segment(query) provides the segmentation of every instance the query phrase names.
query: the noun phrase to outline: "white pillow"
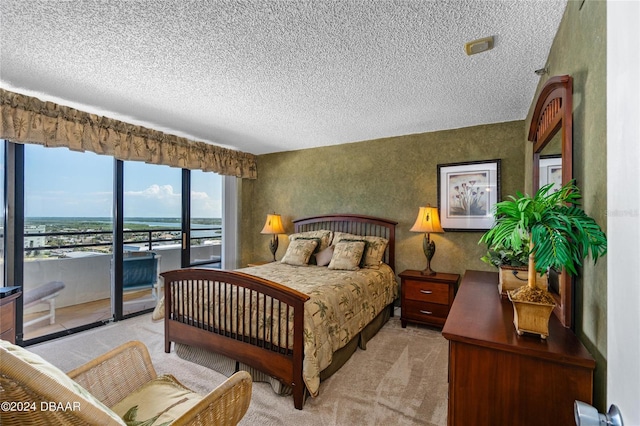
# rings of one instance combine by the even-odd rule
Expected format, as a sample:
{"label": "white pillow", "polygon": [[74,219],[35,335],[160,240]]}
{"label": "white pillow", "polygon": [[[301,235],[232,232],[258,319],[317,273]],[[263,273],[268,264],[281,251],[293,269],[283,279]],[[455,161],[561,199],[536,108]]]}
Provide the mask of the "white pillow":
{"label": "white pillow", "polygon": [[334,250],[335,247],[332,245],[319,252],[315,255],[317,264],[319,266],[327,266],[330,262],[332,258]]}

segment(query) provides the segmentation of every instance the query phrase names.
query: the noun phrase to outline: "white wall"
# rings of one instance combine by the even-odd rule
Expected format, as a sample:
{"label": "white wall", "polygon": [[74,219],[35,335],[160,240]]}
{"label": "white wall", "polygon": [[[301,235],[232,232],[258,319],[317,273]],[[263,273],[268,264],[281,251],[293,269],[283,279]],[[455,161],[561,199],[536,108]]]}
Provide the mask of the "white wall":
{"label": "white wall", "polygon": [[607,218],[608,247],[607,308],[607,404],[615,404],[620,408],[625,426],[640,426],[640,87],[639,83],[640,75],[640,2],[632,1],[608,0],[607,5]]}
{"label": "white wall", "polygon": [[[30,260],[24,263],[24,290],[29,290],[50,281],[61,281],[65,283],[65,288],[61,290],[55,301],[58,308],[75,305],[97,300],[110,298],[111,292],[111,255],[105,254],[92,256],[75,258],[49,259]],[[167,249],[159,247],[153,250],[159,255],[159,272],[180,268],[181,256],[181,248]],[[208,259],[211,254],[220,255],[221,245],[197,246],[191,248],[193,257],[197,258]],[[25,313],[39,312],[48,309],[47,305],[41,304],[27,309]]]}
{"label": "white wall", "polygon": [[[55,259],[43,259],[24,261],[24,290],[28,291],[50,281],[62,281],[66,287],[61,291],[55,301],[57,307],[64,307],[102,299],[108,299],[110,295],[110,268],[111,256],[106,254],[86,257]],[[29,313],[46,309],[46,305],[38,305],[24,311]]]}

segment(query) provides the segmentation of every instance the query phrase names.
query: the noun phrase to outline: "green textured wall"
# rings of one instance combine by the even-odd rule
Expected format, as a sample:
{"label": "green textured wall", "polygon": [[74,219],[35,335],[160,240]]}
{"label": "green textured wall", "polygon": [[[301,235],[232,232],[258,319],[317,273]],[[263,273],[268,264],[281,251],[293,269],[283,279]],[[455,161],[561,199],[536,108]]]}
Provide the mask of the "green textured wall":
{"label": "green textured wall", "polygon": [[[426,263],[421,248],[421,235],[408,232],[415,219],[419,205],[437,204],[437,164],[502,158],[502,196],[513,194],[516,190],[531,192],[531,145],[526,139],[531,113],[526,120],[429,133],[402,136],[328,147],[264,155],[258,157],[258,180],[242,182],[242,209],[240,243],[241,263],[269,259],[268,236],[259,234],[267,213],[274,211],[283,215],[286,231],[293,232],[291,219],[325,213],[359,213],[390,218],[399,222],[397,230],[397,272],[406,268],[423,269]],[[579,1],[570,0],[549,55],[549,75],[541,77],[538,92],[549,76],[569,74],[573,77],[574,97],[574,176],[583,193],[583,208],[606,229],[606,2],[593,0]],[[576,301],[576,333],[597,361],[594,395],[597,408],[606,412],[606,315],[607,268],[605,256],[596,266],[586,264],[577,282]],[[478,259],[485,251],[477,242],[482,233],[450,232],[434,236],[438,249],[431,266],[437,271],[462,273],[467,269],[492,270]],[[278,257],[283,255],[286,245],[286,236],[281,236]]]}
{"label": "green textured wall", "polygon": [[[548,58],[550,73],[540,80],[538,91],[550,76],[570,74],[573,78],[573,163],[574,177],[583,194],[583,208],[606,230],[607,189],[606,168],[606,2],[587,0],[581,5],[582,1],[569,1]],[[596,405],[601,411],[606,411],[606,378],[607,362],[606,358],[607,336],[607,260],[605,256],[595,267],[589,259],[576,283],[576,333],[597,362],[594,384],[594,397]],[[531,148],[529,143],[526,149],[527,157],[526,187],[531,189]],[[529,127],[531,111],[526,123]]]}
{"label": "green textured wall", "polygon": [[[318,148],[258,156],[258,180],[242,182],[241,259],[243,265],[250,261],[269,259],[268,236],[259,234],[268,212],[281,213],[287,233],[293,232],[292,219],[327,213],[358,213],[388,218],[397,221],[396,268],[398,272],[407,268],[422,269],[427,265],[422,249],[422,234],[408,232],[416,218],[419,207],[428,204],[437,206],[437,165],[468,161],[501,159],[502,194],[510,194],[523,189],[524,175],[524,121],[510,122],[444,131],[410,135]],[[431,266],[435,271],[461,273],[468,269],[492,270],[479,260],[486,248],[477,244],[482,232],[448,232],[432,235],[438,249]],[[279,259],[283,255],[288,240],[284,235],[280,237]]]}

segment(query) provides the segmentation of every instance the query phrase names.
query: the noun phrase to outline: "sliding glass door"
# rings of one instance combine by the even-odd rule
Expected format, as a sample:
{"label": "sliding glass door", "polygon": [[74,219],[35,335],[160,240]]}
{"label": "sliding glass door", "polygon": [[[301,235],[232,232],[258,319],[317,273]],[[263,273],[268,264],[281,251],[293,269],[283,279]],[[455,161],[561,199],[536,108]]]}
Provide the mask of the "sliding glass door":
{"label": "sliding glass door", "polygon": [[112,225],[112,158],[91,153],[74,152],[66,148],[47,148],[37,145],[24,145],[24,218],[22,262],[23,272],[23,337],[25,341],[48,335],[64,334],[71,330],[112,319],[110,304],[111,291]]}
{"label": "sliding glass door", "polygon": [[122,316],[126,316],[153,308],[161,291],[157,278],[159,273],[169,270],[193,266],[220,268],[221,260],[221,233],[222,179],[219,175],[209,172],[182,170],[169,167],[136,162],[125,162],[123,170],[123,258],[122,262],[123,304]]}
{"label": "sliding glass door", "polygon": [[163,271],[180,268],[182,222],[181,169],[138,162],[125,162],[123,173],[124,190],[123,195],[123,260],[122,264],[123,302],[123,316],[154,308],[161,291],[157,275]]}
{"label": "sliding glass door", "polygon": [[185,203],[188,207],[187,211],[189,243],[184,245],[184,249],[189,251],[185,256],[189,263],[182,266],[194,266],[216,268],[220,268],[221,264],[222,234],[222,177],[214,173],[196,170],[194,171],[186,171],[190,176],[185,178],[183,183],[187,197]]}

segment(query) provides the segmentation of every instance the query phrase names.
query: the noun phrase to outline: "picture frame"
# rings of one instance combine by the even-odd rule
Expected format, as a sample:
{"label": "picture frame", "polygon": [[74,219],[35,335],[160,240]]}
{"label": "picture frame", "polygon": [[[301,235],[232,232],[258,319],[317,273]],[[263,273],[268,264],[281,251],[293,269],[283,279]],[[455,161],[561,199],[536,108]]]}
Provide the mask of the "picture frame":
{"label": "picture frame", "polygon": [[539,188],[540,188],[547,184],[552,183],[554,184],[552,188],[551,192],[556,192],[562,187],[562,157],[559,153],[558,155],[549,155],[541,156],[539,160]]}
{"label": "picture frame", "polygon": [[437,165],[438,189],[438,206],[440,214],[441,225],[445,231],[458,231],[475,232],[489,230],[493,224],[494,220],[492,212],[495,204],[501,200],[500,183],[500,159],[442,164]]}

